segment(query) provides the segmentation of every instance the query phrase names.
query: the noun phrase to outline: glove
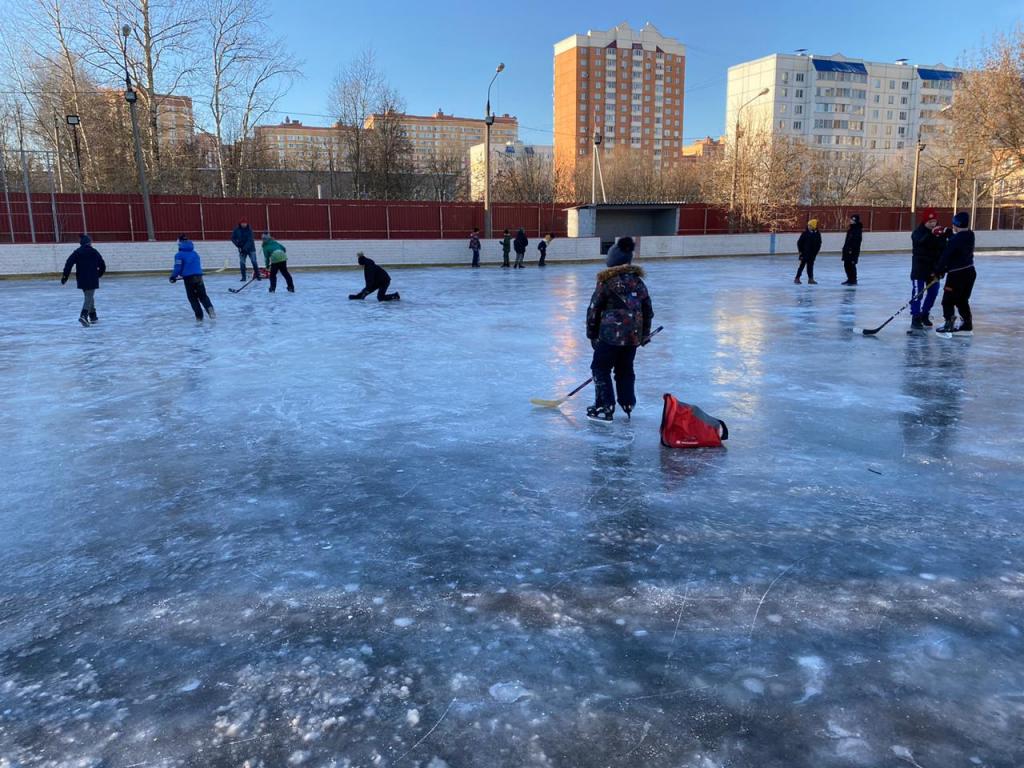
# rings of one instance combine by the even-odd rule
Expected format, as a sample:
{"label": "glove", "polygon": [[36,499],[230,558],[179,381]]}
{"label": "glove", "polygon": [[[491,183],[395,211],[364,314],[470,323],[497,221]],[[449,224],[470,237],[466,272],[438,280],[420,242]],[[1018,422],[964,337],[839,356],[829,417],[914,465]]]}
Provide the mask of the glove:
{"label": "glove", "polygon": [[174,283],[176,282],[177,278],[173,276],[170,276],[169,278],[169,282],[173,284]]}
{"label": "glove", "polygon": [[68,277],[67,276],[63,276],[60,280],[61,285],[65,285],[68,281]]}

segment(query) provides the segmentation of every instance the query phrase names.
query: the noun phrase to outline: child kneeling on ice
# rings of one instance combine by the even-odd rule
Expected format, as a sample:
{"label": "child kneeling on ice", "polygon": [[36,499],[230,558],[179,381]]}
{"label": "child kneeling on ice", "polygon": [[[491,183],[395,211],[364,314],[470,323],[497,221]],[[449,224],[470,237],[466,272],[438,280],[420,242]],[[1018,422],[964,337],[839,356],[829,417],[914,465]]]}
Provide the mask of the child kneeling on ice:
{"label": "child kneeling on ice", "polygon": [[[587,312],[587,334],[594,351],[591,369],[595,384],[595,404],[587,409],[588,418],[598,421],[609,422],[613,420],[616,398],[628,417],[635,405],[635,377],[633,364],[637,348],[649,342],[653,312],[650,296],[643,280],[643,269],[631,265],[635,242],[629,237],[622,237],[608,252],[606,263],[608,268],[598,274],[598,281]],[[612,370],[615,374],[615,389],[612,384]]]}
{"label": "child kneeling on ice", "polygon": [[366,298],[370,293],[377,292],[377,300],[380,302],[400,300],[400,294],[396,292],[388,294],[387,290],[391,282],[390,275],[370,258],[366,257],[363,252],[357,252],[357,260],[364,270],[365,287],[358,294],[351,294],[347,297],[352,300],[361,300]]}

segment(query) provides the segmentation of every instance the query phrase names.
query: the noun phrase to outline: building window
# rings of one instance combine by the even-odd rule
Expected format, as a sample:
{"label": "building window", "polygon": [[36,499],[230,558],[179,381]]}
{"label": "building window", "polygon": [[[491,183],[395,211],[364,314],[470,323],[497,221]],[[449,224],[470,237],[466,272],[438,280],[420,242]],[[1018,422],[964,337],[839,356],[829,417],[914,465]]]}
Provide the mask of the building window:
{"label": "building window", "polygon": [[900,102],[902,106],[904,106],[908,105],[908,97],[904,96],[903,95]]}
{"label": "building window", "polygon": [[781,82],[784,83],[788,83],[789,81],[789,72],[784,70],[781,74]]}
{"label": "building window", "polygon": [[803,98],[804,96],[804,90],[802,89],[796,89],[795,92],[795,97],[798,98]]}
{"label": "building window", "polygon": [[899,118],[902,122],[907,120],[907,112],[900,112],[899,114]]}
{"label": "building window", "polygon": [[795,77],[795,81],[798,82],[804,82],[804,73],[796,73]]}
{"label": "building window", "polygon": [[901,82],[901,90],[909,90],[910,82],[905,80]]}
{"label": "building window", "polygon": [[792,126],[794,130],[801,130],[802,128],[802,121],[794,121]]}
{"label": "building window", "polygon": [[782,88],[782,94],[781,92],[782,97],[788,97],[788,88]]}
{"label": "building window", "polygon": [[802,114],[803,112],[803,105],[796,105],[794,109],[794,113],[797,114]]}

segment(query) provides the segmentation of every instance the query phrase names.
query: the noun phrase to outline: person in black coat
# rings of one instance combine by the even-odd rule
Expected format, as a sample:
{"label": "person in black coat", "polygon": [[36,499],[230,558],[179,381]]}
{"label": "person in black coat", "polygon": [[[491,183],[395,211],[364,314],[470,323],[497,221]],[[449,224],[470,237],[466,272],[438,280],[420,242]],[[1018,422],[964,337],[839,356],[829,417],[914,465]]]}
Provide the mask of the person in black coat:
{"label": "person in black coat", "polygon": [[362,252],[357,252],[358,263],[363,266],[366,286],[359,293],[349,295],[348,299],[357,300],[365,299],[371,293],[377,290],[377,299],[382,302],[400,300],[400,294],[396,292],[390,294],[386,293],[392,279],[386,270],[376,264],[373,260],[366,257]]}
{"label": "person in black coat", "polygon": [[233,244],[238,250],[241,282],[247,282],[246,260],[251,261],[255,279],[260,280],[261,276],[256,256],[256,249],[253,230],[244,218],[232,231],[231,240]]}
{"label": "person in black coat", "polygon": [[80,313],[79,322],[86,327],[98,322],[94,298],[94,293],[99,287],[99,279],[105,274],[106,265],[101,255],[92,245],[91,237],[83,233],[80,238],[80,246],[70,255],[65,264],[60,282],[63,285],[67,283],[72,267],[76,272],[76,279],[77,287],[83,291],[84,299],[83,306]]}
{"label": "person in black coat", "polygon": [[[947,241],[937,266],[937,274],[946,276],[942,302],[944,325],[935,330],[940,333],[961,333],[965,335],[973,335],[973,317],[969,302],[976,278],[974,263],[975,234],[970,228],[970,215],[966,212],[959,212],[953,218],[952,236]],[[961,321],[960,327],[954,327],[955,313],[959,313]]]}
{"label": "person in black coat", "polygon": [[525,254],[528,244],[528,240],[523,228],[519,228],[513,244],[516,256],[514,268],[524,268],[524,260]]}
{"label": "person in black coat", "polygon": [[803,271],[806,265],[808,279],[808,284],[816,284],[813,273],[814,269],[814,261],[822,246],[822,237],[818,229],[818,219],[810,219],[805,230],[798,239],[797,244],[800,262],[794,281],[795,284],[800,284]]}
{"label": "person in black coat", "polygon": [[912,266],[911,270],[912,292],[910,305],[911,311],[911,330],[921,330],[932,325],[929,314],[939,291],[939,283],[936,277],[938,261],[945,246],[946,236],[945,232],[938,224],[938,216],[934,209],[929,208],[922,213],[919,226],[911,233],[912,249]]}
{"label": "person in black coat", "polygon": [[842,251],[842,258],[847,279],[842,285],[857,285],[857,265],[860,253],[862,238],[862,225],[858,214],[852,214]]}

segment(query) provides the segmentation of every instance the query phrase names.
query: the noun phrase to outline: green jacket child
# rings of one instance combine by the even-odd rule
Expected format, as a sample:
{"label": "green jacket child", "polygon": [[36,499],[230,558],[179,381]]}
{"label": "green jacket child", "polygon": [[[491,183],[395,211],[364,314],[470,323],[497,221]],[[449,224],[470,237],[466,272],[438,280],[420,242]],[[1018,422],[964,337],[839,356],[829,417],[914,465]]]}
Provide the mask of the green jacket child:
{"label": "green jacket child", "polygon": [[262,241],[262,250],[265,261],[265,265],[269,268],[272,263],[279,263],[287,260],[286,248],[268,235],[265,235]]}
{"label": "green jacket child", "polygon": [[502,250],[503,260],[502,267],[509,267],[510,265],[511,237],[508,229],[503,230],[503,239],[500,241]]}

